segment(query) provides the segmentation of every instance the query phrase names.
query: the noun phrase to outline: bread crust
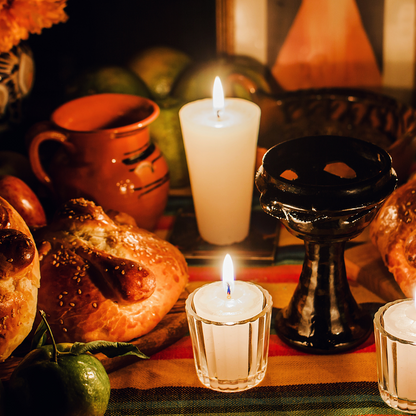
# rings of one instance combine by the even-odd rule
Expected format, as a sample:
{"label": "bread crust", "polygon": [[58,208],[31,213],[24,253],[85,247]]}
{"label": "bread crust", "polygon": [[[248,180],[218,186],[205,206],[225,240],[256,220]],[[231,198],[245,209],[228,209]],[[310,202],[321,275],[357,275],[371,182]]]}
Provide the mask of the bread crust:
{"label": "bread crust", "polygon": [[393,275],[400,288],[407,297],[413,298],[415,294],[416,284],[416,177],[414,177],[405,184],[396,189],[385,202],[370,226],[370,236],[373,243],[378,249],[382,257],[383,261]]}
{"label": "bread crust", "polygon": [[14,207],[4,199],[0,197],[0,361],[6,360],[28,335],[32,329],[36,317],[38,289],[40,284],[40,269],[38,253],[33,237],[26,223]]}
{"label": "bread crust", "polygon": [[68,201],[56,214],[52,222],[48,226],[35,231],[35,239],[39,250],[42,278],[42,282],[39,292],[38,307],[45,311],[57,342],[87,342],[95,340],[121,341],[130,341],[150,332],[170,310],[183,291],[188,280],[187,264],[183,256],[177,248],[148,231],[136,227],[133,219],[125,214],[105,213],[102,208],[87,200],[81,198]]}

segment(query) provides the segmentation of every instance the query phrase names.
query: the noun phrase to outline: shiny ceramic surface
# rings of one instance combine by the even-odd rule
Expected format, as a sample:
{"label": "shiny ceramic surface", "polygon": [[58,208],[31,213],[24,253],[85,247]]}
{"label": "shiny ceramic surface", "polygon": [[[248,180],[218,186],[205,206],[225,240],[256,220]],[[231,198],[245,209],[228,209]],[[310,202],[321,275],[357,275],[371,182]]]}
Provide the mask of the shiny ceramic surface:
{"label": "shiny ceramic surface", "polygon": [[333,136],[315,136],[291,140],[275,146],[267,152],[256,177],[256,185],[261,194],[260,202],[264,211],[279,219],[292,234],[305,241],[305,257],[299,283],[289,305],[277,314],[276,321],[276,331],[284,341],[295,347],[309,352],[326,354],[344,351],[360,344],[367,338],[372,329],[371,316],[360,308],[351,294],[346,275],[344,259],[345,242],[361,233],[369,224],[386,198],[395,188],[397,181],[396,173],[391,167],[391,158],[383,149],[368,142],[352,138]]}
{"label": "shiny ceramic surface", "polygon": [[15,123],[20,122],[22,117],[22,101],[30,92],[32,88],[34,80],[34,62],[32,52],[28,45],[22,42],[22,43],[14,47],[9,51],[0,54],[0,120]]}
{"label": "shiny ceramic surface", "polygon": [[[29,153],[32,169],[39,180],[50,188],[60,201],[82,197],[92,200],[103,208],[125,212],[133,216],[140,227],[152,230],[165,209],[169,190],[169,174],[167,164],[159,149],[150,139],[148,125],[158,117],[159,109],[155,103],[145,98],[124,94],[97,94],[76,99],[61,106],[52,113],[51,121],[35,125],[29,133]],[[61,143],[49,158],[49,164],[44,163],[48,154],[43,143],[53,141]]]}

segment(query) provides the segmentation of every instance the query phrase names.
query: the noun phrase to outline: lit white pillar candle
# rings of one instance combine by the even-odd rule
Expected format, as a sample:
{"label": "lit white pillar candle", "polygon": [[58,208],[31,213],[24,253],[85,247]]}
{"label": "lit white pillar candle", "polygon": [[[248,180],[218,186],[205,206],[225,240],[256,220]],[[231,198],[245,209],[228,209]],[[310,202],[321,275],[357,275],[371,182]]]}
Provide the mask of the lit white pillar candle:
{"label": "lit white pillar candle", "polygon": [[247,237],[249,230],[257,144],[261,109],[251,101],[235,98],[225,98],[218,76],[214,84],[213,99],[205,99],[192,102],[183,106],[179,113],[188,166],[197,222],[200,235],[207,242],[218,245],[227,245],[242,241]]}
{"label": "lit white pillar candle", "polygon": [[[257,362],[253,358],[257,357],[258,329],[258,322],[251,323],[235,326],[233,324],[252,318],[259,314],[263,309],[264,296],[260,289],[254,284],[240,281],[234,281],[234,272],[231,258],[228,254],[224,260],[222,277],[224,281],[208,284],[200,288],[195,295],[194,300],[195,311],[202,318],[213,322],[230,323],[224,326],[203,324],[204,343],[205,347],[208,372],[212,378],[224,381],[246,380],[251,373],[255,374],[258,369],[254,365],[249,369],[249,363]],[[250,331],[252,336],[248,335]]]}
{"label": "lit white pillar candle", "polygon": [[[398,397],[416,402],[416,345],[401,343],[397,343],[387,338],[387,353],[388,361],[391,365],[395,363],[395,369],[392,367],[389,373],[390,383],[391,386],[396,385]],[[416,309],[414,300],[407,300],[402,302],[394,304],[386,310],[383,316],[384,324],[384,328],[387,333],[401,340],[416,343]]]}

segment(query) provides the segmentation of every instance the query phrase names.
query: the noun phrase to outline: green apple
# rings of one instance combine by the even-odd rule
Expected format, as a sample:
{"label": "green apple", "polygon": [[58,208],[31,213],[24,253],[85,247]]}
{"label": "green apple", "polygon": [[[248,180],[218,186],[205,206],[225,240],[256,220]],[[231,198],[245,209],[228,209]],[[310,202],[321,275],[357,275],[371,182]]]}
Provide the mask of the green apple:
{"label": "green apple", "polygon": [[179,111],[185,102],[171,97],[165,99],[157,102],[160,108],[160,112],[159,116],[154,122],[150,124],[149,129],[151,138],[155,144],[157,144],[165,158],[169,168],[170,176],[170,186],[172,189],[179,188],[183,188],[189,185],[189,175],[181,129],[179,117]]}
{"label": "green apple", "polygon": [[66,94],[68,99],[72,99],[88,95],[103,93],[118,93],[136,95],[149,98],[150,94],[148,88],[141,78],[134,73],[130,69],[118,66],[106,66],[98,68],[90,69],[85,71],[76,78],[73,83],[69,84],[66,89]]}
{"label": "green apple", "polygon": [[149,89],[153,99],[157,100],[161,100],[167,97],[170,93],[173,85],[179,76],[192,62],[191,58],[185,53],[174,48],[163,46],[155,46],[146,49],[131,58],[128,67],[144,81]]}

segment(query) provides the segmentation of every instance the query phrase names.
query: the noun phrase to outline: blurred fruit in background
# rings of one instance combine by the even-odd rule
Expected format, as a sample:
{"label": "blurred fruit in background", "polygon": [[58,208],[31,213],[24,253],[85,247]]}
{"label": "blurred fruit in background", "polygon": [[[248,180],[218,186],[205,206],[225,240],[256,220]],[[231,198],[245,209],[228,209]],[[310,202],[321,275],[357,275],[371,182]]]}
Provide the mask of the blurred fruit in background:
{"label": "blurred fruit in background", "polygon": [[116,66],[106,66],[104,67],[91,69],[87,70],[81,74],[68,85],[66,89],[66,97],[68,101],[79,97],[101,93],[119,93],[136,95],[149,98],[150,94],[148,88],[142,79],[133,72],[127,68]]}
{"label": "blurred fruit in background", "polygon": [[[111,66],[88,71],[83,74],[67,88],[68,99],[92,94],[114,92],[137,95],[150,98],[160,106],[160,116],[149,126],[151,139],[158,145],[168,164],[170,173],[170,185],[172,189],[185,188],[189,186],[189,176],[179,118],[179,110],[184,104],[195,100],[212,97],[213,84],[216,76],[220,76],[226,97],[236,97],[254,101],[262,107],[262,94],[269,96],[278,91],[278,87],[268,68],[254,58],[243,56],[230,56],[204,62],[195,62],[185,52],[166,46],[153,46],[137,53],[133,52],[125,67]],[[260,131],[264,130],[261,124]]]}
{"label": "blurred fruit in background", "polygon": [[174,189],[187,187],[189,184],[189,177],[185,151],[179,117],[179,111],[185,102],[171,97],[168,97],[158,102],[160,112],[159,116],[149,127],[151,138],[159,147],[165,158],[169,167],[170,177],[170,186]]}
{"label": "blurred fruit in background", "polygon": [[179,118],[179,109],[185,104],[183,100],[171,97],[170,93],[176,81],[186,69],[193,65],[192,59],[182,51],[166,46],[156,46],[145,49],[131,58],[128,67],[145,82],[151,97],[160,107],[160,115],[149,127],[151,139],[158,145],[168,164],[170,175],[170,187],[174,189],[183,188],[189,186],[189,176]]}
{"label": "blurred fruit in background", "polygon": [[128,67],[145,82],[150,91],[152,98],[157,101],[166,98],[170,93],[173,85],[186,68],[191,65],[192,59],[185,53],[176,49],[165,46],[156,46],[145,49],[131,58]]}
{"label": "blurred fruit in background", "polygon": [[278,88],[268,69],[262,64],[254,58],[243,56],[230,56],[206,62],[197,63],[187,68],[179,77],[172,90],[172,95],[187,102],[212,97],[213,84],[216,76],[219,76],[223,85],[225,97],[236,97],[253,100],[253,93],[246,88],[243,84],[235,81],[236,78],[231,76],[236,74],[241,75],[249,79],[257,91],[259,90],[269,94],[273,93]]}

